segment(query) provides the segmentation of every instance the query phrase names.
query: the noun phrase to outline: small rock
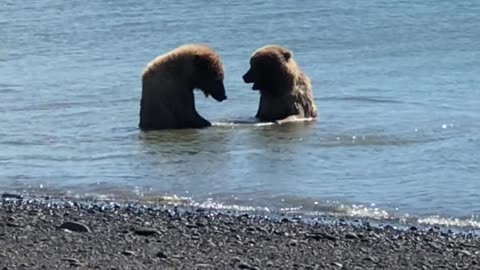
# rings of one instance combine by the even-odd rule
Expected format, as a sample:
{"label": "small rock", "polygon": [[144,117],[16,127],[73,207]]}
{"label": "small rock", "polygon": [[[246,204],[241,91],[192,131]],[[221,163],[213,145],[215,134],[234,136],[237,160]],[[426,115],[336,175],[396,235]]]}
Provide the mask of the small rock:
{"label": "small rock", "polygon": [[11,222],[7,222],[6,226],[7,225],[9,227],[14,227],[19,228],[17,227],[21,227],[23,226],[17,223]]}
{"label": "small rock", "polygon": [[0,196],[2,196],[2,199],[12,199],[23,200],[23,196],[15,194],[8,193],[4,193]]}
{"label": "small rock", "polygon": [[196,229],[199,227],[197,225],[193,224],[186,224],[185,226],[188,228],[192,229]]}
{"label": "small rock", "polygon": [[462,250],[464,249],[457,251],[461,254],[463,254],[467,256],[472,256],[471,252],[467,251],[469,250]]}
{"label": "small rock", "polygon": [[236,266],[240,269],[247,269],[249,270],[253,268],[248,264],[244,262],[241,262]]}
{"label": "small rock", "polygon": [[201,227],[205,227],[206,226],[205,223],[204,223],[200,221],[196,222],[196,224],[195,222],[196,226]]}
{"label": "small rock", "polygon": [[338,239],[334,236],[326,233],[315,233],[317,234],[306,235],[307,238],[316,239],[314,240],[319,240],[324,239],[332,241],[336,241]]}
{"label": "small rock", "polygon": [[416,231],[419,229],[417,227],[413,226],[412,226],[408,229],[411,231]]}
{"label": "small rock", "polygon": [[346,239],[359,239],[359,236],[354,233],[347,233],[345,236]]}
{"label": "small rock", "polygon": [[141,236],[148,236],[159,235],[159,232],[157,230],[147,229],[136,229],[135,231],[134,229],[134,233]]}
{"label": "small rock", "polygon": [[91,232],[90,228],[82,223],[76,222],[66,221],[68,222],[65,222],[58,228],[63,229],[64,229],[76,232]]}
{"label": "small rock", "polygon": [[74,258],[63,258],[60,260],[71,263],[72,264],[76,263],[78,264],[80,263],[79,260],[78,260]]}
{"label": "small rock", "polygon": [[126,250],[121,253],[122,255],[131,256],[135,255],[135,253],[134,252],[129,250]]}
{"label": "small rock", "polygon": [[293,240],[293,239],[289,241],[288,245],[291,246],[297,246],[298,245],[298,241],[297,240]]}
{"label": "small rock", "polygon": [[256,230],[263,233],[268,233],[268,230],[262,227],[258,226],[257,225]]}
{"label": "small rock", "polygon": [[377,263],[378,261],[379,260],[371,256],[367,256],[369,257],[365,257],[364,260],[374,262],[372,263]]}
{"label": "small rock", "polygon": [[168,257],[164,252],[160,251],[156,253],[156,257],[164,259],[168,258]]}
{"label": "small rock", "polygon": [[206,264],[202,263],[200,264],[196,264],[194,269],[198,270],[205,269],[214,269],[214,266],[210,264]]}
{"label": "small rock", "polygon": [[337,262],[333,262],[332,264],[333,266],[337,266],[337,267],[341,268],[344,266],[342,264]]}

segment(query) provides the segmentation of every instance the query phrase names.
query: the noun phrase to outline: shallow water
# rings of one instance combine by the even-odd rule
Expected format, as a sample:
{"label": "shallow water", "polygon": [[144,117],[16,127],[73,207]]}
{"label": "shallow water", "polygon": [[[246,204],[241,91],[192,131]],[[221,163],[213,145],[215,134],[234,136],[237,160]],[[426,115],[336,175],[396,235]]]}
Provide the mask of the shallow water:
{"label": "shallow water", "polygon": [[[480,19],[480,2],[471,0],[459,3],[429,0],[419,3],[412,1],[358,1],[354,4],[341,1],[281,1],[252,1],[230,4],[219,1],[200,2],[106,1],[91,2],[3,1],[0,7],[0,190],[97,198],[155,199],[169,194],[188,204],[222,208],[295,212],[306,214],[337,213],[385,218],[413,216],[424,222],[478,226],[480,219]],[[156,56],[187,42],[207,42],[223,56],[228,101],[220,103],[196,94],[198,111],[217,125],[208,129],[142,133],[137,129],[140,91],[140,75],[144,66]],[[282,126],[231,124],[237,120],[251,120],[258,105],[258,95],[240,78],[248,68],[249,57],[256,48],[273,42],[293,49],[296,60],[312,81],[320,118],[317,122]]]}

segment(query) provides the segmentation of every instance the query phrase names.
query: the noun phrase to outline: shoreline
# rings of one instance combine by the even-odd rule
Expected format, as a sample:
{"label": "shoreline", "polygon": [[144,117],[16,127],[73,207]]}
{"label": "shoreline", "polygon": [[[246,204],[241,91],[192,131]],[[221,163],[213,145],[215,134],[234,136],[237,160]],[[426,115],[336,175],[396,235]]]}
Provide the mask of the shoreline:
{"label": "shoreline", "polygon": [[378,215],[368,215],[348,214],[348,212],[338,211],[293,211],[271,210],[264,206],[236,205],[232,205],[220,203],[206,204],[202,201],[198,202],[186,197],[178,197],[175,195],[166,195],[139,197],[99,197],[91,196],[81,197],[69,195],[52,194],[4,192],[0,196],[0,202],[3,200],[20,200],[46,204],[51,203],[62,205],[66,204],[95,205],[102,206],[107,208],[113,205],[116,207],[144,207],[168,209],[177,209],[180,211],[190,211],[195,212],[199,210],[236,216],[245,214],[266,217],[273,220],[280,220],[284,218],[291,219],[307,223],[323,223],[327,224],[336,223],[348,223],[353,226],[360,226],[367,223],[370,226],[379,228],[390,227],[401,230],[407,230],[412,227],[416,227],[420,230],[426,230],[433,229],[445,232],[449,232],[461,234],[474,234],[480,236],[480,221],[466,218],[444,217],[435,215],[425,216],[406,216],[386,214]]}
{"label": "shoreline", "polygon": [[94,203],[60,202],[4,198],[0,204],[0,269],[224,269],[480,269],[480,236],[470,233],[459,234],[433,227],[426,229],[413,226],[403,231],[388,225],[383,227],[373,226],[367,221],[351,222],[340,220],[332,222],[307,222],[294,218],[272,218],[247,214],[238,215],[200,209],[190,209],[161,206],[157,207]]}

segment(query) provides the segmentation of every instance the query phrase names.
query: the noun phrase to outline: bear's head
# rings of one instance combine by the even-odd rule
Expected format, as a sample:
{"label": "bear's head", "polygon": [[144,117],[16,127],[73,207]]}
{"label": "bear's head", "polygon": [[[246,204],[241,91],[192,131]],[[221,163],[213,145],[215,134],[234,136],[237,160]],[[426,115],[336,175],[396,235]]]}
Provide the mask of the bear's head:
{"label": "bear's head", "polygon": [[274,95],[281,95],[284,89],[290,89],[293,84],[296,70],[297,70],[295,61],[294,61],[292,52],[286,48],[275,45],[269,45],[256,50],[250,59],[250,69],[243,76],[244,83],[253,83],[252,90],[260,90],[263,94]]}
{"label": "bear's head", "polygon": [[227,99],[227,98],[223,81],[224,77],[223,66],[219,56],[212,50],[208,50],[204,51],[200,51],[195,54],[193,58],[194,72],[193,78],[195,87],[199,89],[204,92],[205,96],[211,95],[214,99],[220,102]]}

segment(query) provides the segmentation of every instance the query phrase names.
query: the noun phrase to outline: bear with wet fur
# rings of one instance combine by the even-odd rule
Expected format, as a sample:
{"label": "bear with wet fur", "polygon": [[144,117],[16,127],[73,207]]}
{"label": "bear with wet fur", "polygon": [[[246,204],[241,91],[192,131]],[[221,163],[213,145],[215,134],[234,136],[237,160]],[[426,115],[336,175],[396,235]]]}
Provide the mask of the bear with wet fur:
{"label": "bear with wet fur", "polygon": [[260,91],[260,100],[256,118],[265,122],[275,122],[280,123],[294,121],[303,121],[315,119],[317,116],[317,110],[314,103],[310,80],[299,68],[293,57],[293,53],[286,48],[275,45],[269,45],[256,50],[253,54],[250,60],[250,68],[243,77],[244,83],[253,83],[252,89]]}
{"label": "bear with wet fur", "polygon": [[139,127],[143,130],[198,128],[208,127],[212,124],[196,112],[193,89],[202,90],[206,97],[210,95],[216,100],[220,102],[227,99],[223,82],[224,76],[223,67],[220,56],[212,49],[205,45],[199,44],[188,44],[179,47],[165,54],[159,56],[149,63],[142,74],[142,92],[140,108],[140,120]]}

